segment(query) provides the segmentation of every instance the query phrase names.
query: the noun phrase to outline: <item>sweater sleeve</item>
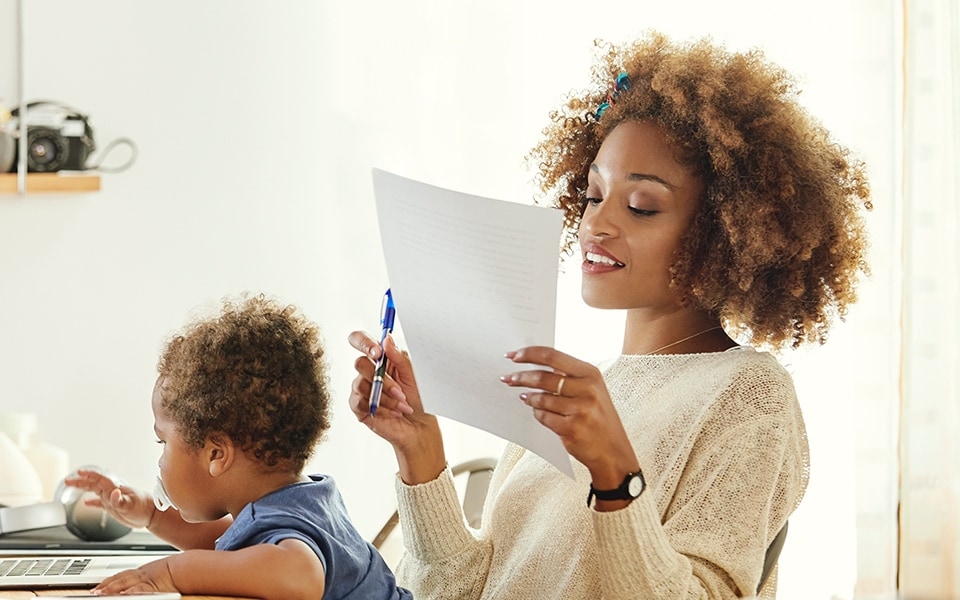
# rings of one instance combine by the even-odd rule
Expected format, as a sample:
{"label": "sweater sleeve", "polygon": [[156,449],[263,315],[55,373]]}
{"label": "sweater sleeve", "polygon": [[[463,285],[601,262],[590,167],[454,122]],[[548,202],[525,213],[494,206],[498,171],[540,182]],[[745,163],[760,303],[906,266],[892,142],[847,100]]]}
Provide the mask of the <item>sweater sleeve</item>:
{"label": "sweater sleeve", "polygon": [[492,554],[491,542],[477,539],[467,526],[459,500],[451,471],[448,466],[434,481],[412,486],[405,485],[398,477],[396,485],[398,501],[398,512],[406,551],[397,570],[397,581],[419,598],[454,598],[468,600],[480,597]]}
{"label": "sweater sleeve", "polygon": [[604,513],[594,512],[592,518],[599,551],[601,576],[605,599],[749,598],[754,597],[767,546],[802,496],[806,481],[805,436],[802,426],[798,429],[790,411],[758,415],[733,427],[726,427],[717,433],[705,432],[691,453],[664,517],[653,496],[647,492],[622,510]]}

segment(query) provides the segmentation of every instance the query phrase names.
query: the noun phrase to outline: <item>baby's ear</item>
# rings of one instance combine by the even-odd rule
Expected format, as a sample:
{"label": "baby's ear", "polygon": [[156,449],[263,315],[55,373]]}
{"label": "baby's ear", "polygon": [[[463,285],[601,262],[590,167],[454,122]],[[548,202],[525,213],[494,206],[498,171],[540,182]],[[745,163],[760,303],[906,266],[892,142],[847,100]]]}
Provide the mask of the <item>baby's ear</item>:
{"label": "baby's ear", "polygon": [[235,459],[237,449],[231,437],[223,433],[215,433],[208,436],[205,444],[204,451],[208,461],[208,471],[212,477],[218,477],[227,471],[232,465]]}

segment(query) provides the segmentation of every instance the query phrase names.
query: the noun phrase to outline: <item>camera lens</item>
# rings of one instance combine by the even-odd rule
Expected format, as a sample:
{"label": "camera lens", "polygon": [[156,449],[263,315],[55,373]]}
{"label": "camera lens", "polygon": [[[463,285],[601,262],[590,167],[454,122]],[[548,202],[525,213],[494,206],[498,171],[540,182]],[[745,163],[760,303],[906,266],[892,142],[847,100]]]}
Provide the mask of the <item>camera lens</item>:
{"label": "camera lens", "polygon": [[60,133],[53,129],[45,127],[30,127],[28,133],[27,141],[28,151],[27,161],[29,170],[37,172],[52,172],[60,170],[66,162],[69,152],[66,142]]}

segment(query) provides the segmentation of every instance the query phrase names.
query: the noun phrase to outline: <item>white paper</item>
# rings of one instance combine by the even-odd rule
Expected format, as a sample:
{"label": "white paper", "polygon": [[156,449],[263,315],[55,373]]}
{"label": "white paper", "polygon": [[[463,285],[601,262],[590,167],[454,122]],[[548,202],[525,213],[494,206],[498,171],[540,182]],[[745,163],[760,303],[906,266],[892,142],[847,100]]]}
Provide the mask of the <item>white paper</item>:
{"label": "white paper", "polygon": [[571,459],[557,436],[534,419],[531,409],[518,398],[520,390],[503,384],[498,377],[524,368],[543,368],[514,363],[503,356],[506,352],[533,345],[554,346],[557,280],[562,213],[556,209],[497,200],[451,191],[375,169],[373,179],[380,233],[389,280],[404,338],[411,357],[425,410],[484,430],[527,448],[572,477]]}

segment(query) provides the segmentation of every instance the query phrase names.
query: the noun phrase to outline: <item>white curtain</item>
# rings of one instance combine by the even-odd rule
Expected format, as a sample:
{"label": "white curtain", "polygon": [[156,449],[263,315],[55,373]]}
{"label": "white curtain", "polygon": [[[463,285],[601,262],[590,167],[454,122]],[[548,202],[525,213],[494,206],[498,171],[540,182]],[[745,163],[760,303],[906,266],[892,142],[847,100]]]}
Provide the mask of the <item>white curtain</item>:
{"label": "white curtain", "polygon": [[943,599],[960,597],[960,537],[960,390],[958,386],[960,310],[960,209],[960,40],[960,5],[954,0],[910,0],[905,3],[903,170],[904,174],[903,243],[902,394],[900,440],[901,475],[899,568],[901,596],[910,599]]}

